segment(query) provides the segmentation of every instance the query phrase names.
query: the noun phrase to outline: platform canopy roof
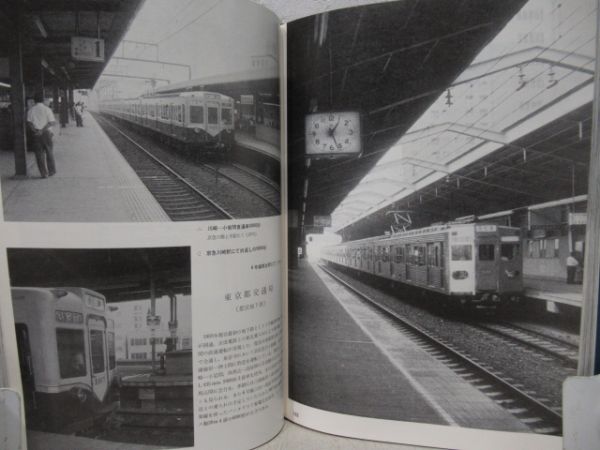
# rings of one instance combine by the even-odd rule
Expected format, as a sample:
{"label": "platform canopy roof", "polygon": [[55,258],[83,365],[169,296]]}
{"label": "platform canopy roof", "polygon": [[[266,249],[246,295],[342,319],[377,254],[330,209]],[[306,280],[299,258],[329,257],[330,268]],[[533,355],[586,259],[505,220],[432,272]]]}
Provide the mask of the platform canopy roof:
{"label": "platform canopy roof", "polygon": [[278,69],[271,67],[261,67],[256,69],[213,76],[209,76],[176,83],[169,84],[155,89],[153,93],[157,94],[204,90],[212,90],[232,95],[232,93],[239,95],[249,92],[248,86],[250,86],[257,90],[264,90],[270,94],[274,94],[273,90],[278,90],[279,79],[278,78]]}
{"label": "platform canopy roof", "polygon": [[191,286],[190,247],[169,247],[167,248],[73,249],[8,249],[8,257],[11,286],[16,287],[84,287],[102,293],[109,302],[115,302],[150,298],[150,288],[152,279],[158,297],[170,292],[190,295]]}
{"label": "platform canopy roof", "polygon": [[[53,78],[64,85],[70,85],[75,88],[88,89],[92,88],[119,43],[144,0],[5,0],[0,5],[0,53],[7,56],[10,52],[9,47],[18,27],[24,31],[23,58],[26,81],[45,79],[45,84]],[[105,48],[105,62],[82,61],[73,58],[71,52],[71,37],[99,38],[104,40]],[[18,23],[18,8],[22,8],[23,16],[23,24]]]}
{"label": "platform canopy roof", "polygon": [[[402,137],[381,155],[377,163],[344,198],[333,212],[333,229],[341,229],[385,208],[407,211],[423,208],[442,212],[437,218],[453,219],[462,214],[477,214],[586,193],[595,61],[595,1],[558,2],[529,1],[529,4],[479,54],[473,63],[459,75]],[[468,202],[471,210],[459,206],[443,217],[452,195],[455,203]]]}
{"label": "platform canopy roof", "polygon": [[[306,18],[291,23],[288,27],[288,142],[289,208],[299,211],[299,228],[310,227],[314,216],[331,214],[388,149],[398,141],[428,108],[469,65],[485,46],[525,4],[527,0],[509,0],[500,2],[493,0],[408,0],[333,11],[323,16]],[[361,119],[362,157],[342,160],[312,159],[308,168],[305,154],[304,119],[307,114],[323,111],[360,111]]]}
{"label": "platform canopy roof", "polygon": [[[553,2],[538,0],[515,2],[437,2],[424,0],[389,4],[387,12],[373,11],[384,16],[371,30],[362,27],[371,14],[370,8],[351,17],[329,17],[328,28],[336,26],[336,19],[346,23],[350,30],[345,43],[319,49],[306,43],[306,47],[333,64],[321,73],[322,94],[309,100],[321,110],[322,103],[334,110],[361,107],[363,154],[358,158],[306,161],[302,149],[304,145],[303,124],[290,122],[290,208],[299,210],[308,233],[315,215],[331,215],[333,229],[347,234],[362,227],[352,238],[360,238],[384,229],[370,231],[368,224],[389,222],[388,211],[408,211],[414,216],[423,216],[423,224],[469,214],[481,214],[586,193],[589,156],[593,81],[596,1]],[[290,98],[319,84],[317,76],[296,77],[290,73]],[[309,113],[310,105],[289,105],[290,118]],[[397,17],[407,18],[400,26]]]}

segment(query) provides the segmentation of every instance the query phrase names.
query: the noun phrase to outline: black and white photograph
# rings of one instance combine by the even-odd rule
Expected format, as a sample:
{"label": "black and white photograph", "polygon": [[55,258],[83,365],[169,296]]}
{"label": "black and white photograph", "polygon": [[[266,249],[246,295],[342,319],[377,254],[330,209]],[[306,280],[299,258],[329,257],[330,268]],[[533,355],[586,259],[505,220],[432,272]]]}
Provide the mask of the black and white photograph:
{"label": "black and white photograph", "polygon": [[55,1],[35,0],[26,2],[10,1],[0,7],[0,170],[4,221],[18,222],[155,222],[239,219],[280,215],[280,119],[278,19],[275,14],[257,3],[229,0],[207,0]]}
{"label": "black and white photograph", "polygon": [[405,0],[331,11],[287,24],[288,167],[289,397],[299,404],[331,412],[378,419],[513,432],[562,436],[562,382],[577,373],[586,253],[587,212],[594,84],[597,3],[592,0],[555,1],[539,0]]}
{"label": "black and white photograph", "polygon": [[27,448],[32,450],[53,449],[128,449],[137,450],[191,447],[194,443],[190,247],[162,247],[156,248],[80,249],[8,248],[11,293],[27,428]]}

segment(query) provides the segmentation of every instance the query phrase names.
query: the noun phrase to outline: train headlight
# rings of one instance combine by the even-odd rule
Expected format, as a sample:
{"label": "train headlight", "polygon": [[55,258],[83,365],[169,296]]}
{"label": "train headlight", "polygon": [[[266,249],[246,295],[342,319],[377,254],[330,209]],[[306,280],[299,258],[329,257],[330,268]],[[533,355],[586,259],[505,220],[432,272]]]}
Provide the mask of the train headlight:
{"label": "train headlight", "polygon": [[452,278],[456,280],[462,280],[468,278],[468,272],[463,270],[459,270],[461,271],[453,271],[452,274]]}
{"label": "train headlight", "polygon": [[70,393],[81,403],[85,403],[85,400],[86,402],[88,396],[87,392],[83,389],[78,387],[73,387],[75,388],[70,389]]}

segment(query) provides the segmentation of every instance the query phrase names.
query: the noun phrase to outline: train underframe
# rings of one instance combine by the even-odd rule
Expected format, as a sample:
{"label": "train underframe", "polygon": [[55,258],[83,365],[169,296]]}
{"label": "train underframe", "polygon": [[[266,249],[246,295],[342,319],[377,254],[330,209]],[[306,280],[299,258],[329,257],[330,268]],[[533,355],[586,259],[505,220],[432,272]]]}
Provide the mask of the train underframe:
{"label": "train underframe", "polygon": [[111,389],[102,403],[91,391],[81,388],[73,388],[69,390],[57,393],[49,393],[35,392],[35,407],[25,409],[28,413],[27,422],[28,428],[63,433],[73,433],[84,430],[105,422],[109,415],[116,410],[118,403],[116,389]]}
{"label": "train underframe", "polygon": [[415,303],[422,303],[433,306],[452,307],[459,307],[463,309],[482,310],[492,311],[516,305],[521,303],[523,299],[522,292],[505,292],[499,293],[495,291],[479,291],[475,293],[448,293],[409,283],[384,277],[330,261],[326,261],[326,265],[356,276],[361,279],[368,280],[376,285],[390,288],[395,292],[402,290],[410,294],[410,299],[416,299]]}

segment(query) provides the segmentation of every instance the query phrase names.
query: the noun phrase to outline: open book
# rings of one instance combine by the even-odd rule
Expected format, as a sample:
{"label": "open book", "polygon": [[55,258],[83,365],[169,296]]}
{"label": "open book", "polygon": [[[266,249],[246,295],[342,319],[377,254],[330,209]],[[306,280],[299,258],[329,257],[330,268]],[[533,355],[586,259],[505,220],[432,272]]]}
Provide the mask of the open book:
{"label": "open book", "polygon": [[[110,12],[92,12],[91,1],[74,11],[70,2],[55,2],[24,14],[21,40],[54,45],[64,24],[77,17],[68,63],[55,70],[61,49],[49,52],[42,69],[42,100],[27,111],[24,98],[40,88],[36,81],[19,93],[12,75],[2,79],[0,267],[0,385],[19,391],[23,402],[23,448],[140,448],[248,449],[265,443],[279,432],[285,418],[310,428],[349,437],[447,448],[560,449],[563,441],[561,384],[568,376],[594,374],[599,262],[597,4],[595,0],[550,1],[544,0],[405,0],[318,11],[287,23],[266,7],[242,0],[146,0],[124,14],[123,36],[112,45]],[[287,14],[298,15],[298,3],[263,2]],[[53,111],[56,121],[40,118],[35,111]],[[9,35],[10,25],[0,21],[0,36]],[[89,86],[82,74],[97,74]]]}

